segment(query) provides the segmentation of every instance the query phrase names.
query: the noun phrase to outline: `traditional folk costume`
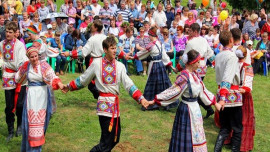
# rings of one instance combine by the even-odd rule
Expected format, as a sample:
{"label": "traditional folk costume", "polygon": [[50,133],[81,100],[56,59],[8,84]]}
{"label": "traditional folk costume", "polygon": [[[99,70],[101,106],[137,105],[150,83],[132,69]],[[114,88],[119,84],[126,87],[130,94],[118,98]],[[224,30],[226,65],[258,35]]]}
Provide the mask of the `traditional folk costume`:
{"label": "traditional folk costume", "polygon": [[3,57],[3,73],[2,78],[3,82],[2,84],[5,91],[5,96],[6,106],[5,110],[6,118],[6,122],[8,126],[9,135],[14,133],[14,123],[15,119],[14,114],[16,110],[17,120],[17,127],[18,125],[17,131],[22,128],[21,127],[23,106],[23,100],[25,93],[26,88],[23,83],[23,87],[15,82],[15,74],[21,65],[27,60],[25,48],[23,43],[17,39],[14,39],[10,41],[6,40],[3,40],[0,44],[0,50]]}
{"label": "traditional folk costume", "polygon": [[[214,52],[209,45],[207,41],[207,40],[202,37],[198,36],[200,37],[195,37],[188,41],[185,49],[184,54],[187,54],[189,51],[193,49],[199,52],[201,57],[200,66],[196,71],[201,78],[204,78],[206,74],[207,68],[206,64],[207,60],[208,59],[214,66],[215,57]],[[178,68],[179,71],[183,70],[185,68],[185,64],[184,64],[183,60],[180,60],[177,68]]]}
{"label": "traditional folk costume", "polygon": [[69,83],[68,86],[71,91],[78,90],[86,86],[94,79],[97,88],[100,94],[97,103],[97,115],[99,116],[99,120],[101,127],[102,134],[101,136],[100,143],[93,148],[90,152],[103,151],[110,151],[119,141],[121,129],[120,123],[120,119],[119,100],[118,96],[120,92],[120,82],[122,82],[125,90],[129,92],[130,96],[134,99],[139,102],[144,98],[142,94],[134,84],[131,79],[127,76],[125,66],[120,62],[116,60],[108,61],[105,56],[104,58],[99,58],[95,59],[85,72],[79,77]]}
{"label": "traditional folk costume", "polygon": [[[207,59],[212,63],[210,64],[215,65],[215,56],[214,51],[213,51],[205,38],[199,36],[193,38],[187,42],[186,48],[184,52],[184,54],[186,54],[191,50],[193,49],[199,52],[201,57],[199,69],[198,67],[197,71],[196,71],[201,78],[203,80],[206,74],[207,68],[207,64],[206,66],[207,60]],[[209,116],[214,113],[213,108],[212,110],[211,106],[207,106],[199,99],[198,98],[198,103],[207,111],[207,115]],[[179,64],[177,64],[177,67],[179,71],[185,69],[185,65],[183,61],[184,60],[179,60]]]}
{"label": "traditional folk costume", "polygon": [[53,110],[52,101],[51,86],[54,90],[58,89],[58,84],[61,80],[56,76],[53,70],[50,66],[46,61],[42,61],[34,68],[29,62],[25,62],[20,68],[15,77],[17,83],[22,83],[27,81],[28,83],[27,91],[24,105],[22,126],[23,132],[23,137],[21,147],[21,152],[41,151],[42,146],[45,142],[45,133],[47,129],[51,115]]}
{"label": "traditional folk costume", "polygon": [[215,61],[216,81],[219,86],[218,92],[218,96],[221,100],[225,101],[225,109],[219,112],[219,121],[221,126],[220,130],[215,146],[215,152],[220,152],[222,148],[223,144],[225,140],[228,136],[231,130],[233,130],[232,145],[232,151],[240,151],[241,138],[242,128],[242,96],[239,91],[240,79],[240,70],[237,57],[235,53],[229,48],[224,47],[224,50],[219,53],[216,57]]}
{"label": "traditional folk costume", "polygon": [[[98,58],[101,58],[104,53],[102,43],[107,37],[106,35],[99,33],[98,33],[93,36],[90,37],[85,45],[82,49],[74,50],[70,51],[70,55],[71,57],[76,59],[79,58],[84,58],[89,55],[92,57],[90,57],[89,66],[90,66],[93,61]],[[96,88],[94,81],[88,85],[88,88],[92,93],[93,94],[95,99],[98,99],[99,94],[97,89]],[[117,54],[118,58],[123,58],[125,54],[126,53],[122,52],[118,51]]]}
{"label": "traditional folk costume", "polygon": [[206,89],[202,81],[198,75],[194,72],[188,72],[187,70],[183,70],[177,78],[176,82],[169,88],[156,96],[154,100],[156,104],[157,103],[162,106],[166,106],[177,99],[181,97],[182,101],[178,107],[174,122],[169,150],[169,152],[207,152],[207,148],[205,134],[204,132],[202,115],[197,100],[199,98],[207,105],[213,105],[216,103],[216,99],[214,95]]}
{"label": "traditional folk costume", "polygon": [[[252,151],[254,146],[255,126],[255,121],[254,110],[252,94],[251,95],[252,87],[252,83],[254,75],[253,73],[253,69],[251,65],[244,62],[240,62],[239,64],[240,68],[240,77],[241,79],[240,88],[244,88],[245,92],[242,96],[243,100],[242,113],[242,121],[243,129],[241,139],[241,146],[240,151]],[[216,118],[215,121],[219,128],[220,126],[218,117],[214,117]],[[227,144],[231,142],[231,135],[227,140],[226,138],[225,145],[227,142]]]}
{"label": "traditional folk costume", "polygon": [[[140,60],[145,59],[149,56],[153,57],[149,64],[148,69],[148,77],[146,85],[144,91],[144,97],[149,101],[153,100],[156,94],[158,94],[165,90],[171,86],[171,82],[166,72],[166,67],[164,66],[169,66],[173,64],[170,60],[170,59],[166,53],[164,46],[159,41],[156,41],[149,43],[145,50],[137,52],[135,56],[134,55],[134,59],[138,59]],[[147,109],[149,110],[154,109],[159,107],[156,103],[155,105],[149,106]],[[144,110],[144,108],[141,109]]]}
{"label": "traditional folk costume", "polygon": [[245,91],[244,95],[243,93],[242,95],[243,99],[242,114],[243,117],[242,118],[243,129],[241,141],[241,146],[240,151],[252,151],[254,146],[255,126],[255,119],[253,102],[252,93],[251,95],[253,76],[254,78],[253,69],[251,65],[244,62],[245,63],[241,62],[243,63],[240,63],[240,67],[241,85],[241,89],[242,87]]}

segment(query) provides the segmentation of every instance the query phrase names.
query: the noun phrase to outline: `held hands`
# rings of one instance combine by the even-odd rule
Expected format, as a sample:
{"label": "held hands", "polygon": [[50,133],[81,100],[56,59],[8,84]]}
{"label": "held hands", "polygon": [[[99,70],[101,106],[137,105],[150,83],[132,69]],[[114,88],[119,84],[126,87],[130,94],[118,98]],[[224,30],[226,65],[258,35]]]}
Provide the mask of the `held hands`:
{"label": "held hands", "polygon": [[223,112],[225,105],[225,101],[224,100],[220,100],[218,104],[220,104],[221,107],[219,111],[222,110]]}
{"label": "held hands", "polygon": [[64,93],[66,93],[70,90],[69,89],[67,85],[63,85],[63,88],[60,90]]}
{"label": "held hands", "polygon": [[131,53],[127,53],[124,58],[127,60],[133,60],[134,58],[134,56],[133,58]]}
{"label": "held hands", "polygon": [[64,52],[62,52],[61,55],[67,57],[71,56],[70,55],[68,51]]}
{"label": "held hands", "polygon": [[64,88],[64,84],[62,82],[58,82],[59,89],[63,90],[62,89]]}
{"label": "held hands", "polygon": [[147,109],[149,105],[149,103],[145,98],[141,100],[141,103],[144,108]]}
{"label": "held hands", "polygon": [[221,104],[217,103],[216,102],[215,106],[218,111],[222,110],[221,109]]}
{"label": "held hands", "polygon": [[177,74],[178,72],[178,70],[172,66],[171,67],[173,71],[173,72]]}

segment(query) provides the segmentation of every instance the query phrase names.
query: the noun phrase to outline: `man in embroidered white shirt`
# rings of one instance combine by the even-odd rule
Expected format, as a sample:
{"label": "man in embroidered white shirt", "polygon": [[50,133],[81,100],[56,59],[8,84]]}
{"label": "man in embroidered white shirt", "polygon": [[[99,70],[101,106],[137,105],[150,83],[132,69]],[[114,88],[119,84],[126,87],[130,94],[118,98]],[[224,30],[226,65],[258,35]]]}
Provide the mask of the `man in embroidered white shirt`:
{"label": "man in embroidered white shirt", "polygon": [[114,147],[119,141],[121,129],[120,122],[119,100],[118,96],[120,92],[120,83],[121,81],[126,91],[128,91],[130,95],[134,99],[139,103],[141,103],[146,109],[149,104],[140,91],[134,84],[131,79],[127,76],[125,68],[123,64],[115,59],[116,53],[116,42],[114,36],[110,36],[104,40],[102,44],[105,52],[105,57],[96,59],[81,76],[72,81],[66,85],[62,91],[65,92],[71,91],[78,90],[86,86],[94,79],[97,87],[100,93],[97,103],[97,114],[99,117],[99,121],[101,128],[101,136],[100,143],[92,148],[89,152],[100,152],[111,151]]}
{"label": "man in embroidered white shirt", "polygon": [[26,56],[26,51],[23,43],[16,39],[15,34],[18,29],[17,23],[13,22],[9,22],[6,26],[6,39],[0,42],[0,52],[3,56],[3,72],[2,79],[3,81],[2,86],[5,91],[5,95],[6,107],[5,109],[6,121],[8,128],[8,133],[7,142],[8,142],[13,138],[14,134],[15,111],[16,111],[17,121],[17,127],[16,136],[18,136],[22,134],[22,130],[21,126],[22,122],[23,102],[24,97],[26,92],[26,86],[21,86],[15,83],[15,74],[23,63],[29,59]]}

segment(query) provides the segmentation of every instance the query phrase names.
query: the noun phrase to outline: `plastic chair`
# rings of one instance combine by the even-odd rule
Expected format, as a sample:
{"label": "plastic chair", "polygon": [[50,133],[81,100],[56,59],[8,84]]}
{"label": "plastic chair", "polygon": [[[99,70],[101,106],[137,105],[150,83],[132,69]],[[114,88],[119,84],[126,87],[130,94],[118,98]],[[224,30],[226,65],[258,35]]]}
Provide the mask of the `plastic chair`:
{"label": "plastic chair", "polygon": [[72,59],[71,57],[67,57],[68,66],[68,70],[69,74],[71,71],[73,75],[75,72],[75,68],[76,60]]}
{"label": "plastic chair", "polygon": [[264,76],[268,76],[268,68],[267,61],[263,61],[262,63],[263,67],[263,72]]}
{"label": "plastic chair", "polygon": [[176,65],[176,51],[175,47],[173,47],[174,57],[175,58],[171,59],[172,64],[173,62],[173,66],[175,69]]}

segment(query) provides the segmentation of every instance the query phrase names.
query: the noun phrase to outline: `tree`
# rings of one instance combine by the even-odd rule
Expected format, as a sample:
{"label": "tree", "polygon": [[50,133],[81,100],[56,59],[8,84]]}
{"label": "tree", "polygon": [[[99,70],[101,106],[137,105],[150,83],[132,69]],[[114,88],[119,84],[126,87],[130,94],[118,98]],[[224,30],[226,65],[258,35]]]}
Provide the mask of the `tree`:
{"label": "tree", "polygon": [[240,10],[246,9],[251,10],[257,10],[261,8],[266,8],[264,9],[269,10],[270,6],[269,2],[268,5],[266,1],[267,1],[269,0],[265,0],[261,5],[261,7],[258,3],[258,2],[255,1],[257,0],[226,0],[232,7],[233,8]]}

